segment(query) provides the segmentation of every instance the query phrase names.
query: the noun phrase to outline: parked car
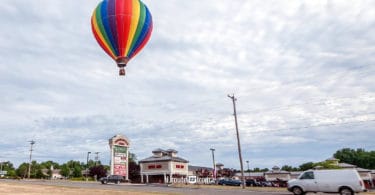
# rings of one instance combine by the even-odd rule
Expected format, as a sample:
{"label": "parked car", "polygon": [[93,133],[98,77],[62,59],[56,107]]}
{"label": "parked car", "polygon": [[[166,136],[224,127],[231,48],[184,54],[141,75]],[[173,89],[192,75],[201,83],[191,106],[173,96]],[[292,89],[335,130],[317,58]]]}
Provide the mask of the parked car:
{"label": "parked car", "polygon": [[247,179],[245,183],[246,183],[246,186],[261,186],[261,183],[257,181],[254,179]]}
{"label": "parked car", "polygon": [[100,181],[103,184],[112,183],[119,184],[121,182],[125,181],[123,176],[119,175],[108,175],[110,176],[100,178],[99,182]]}
{"label": "parked car", "polygon": [[260,181],[260,186],[265,187],[274,187],[274,184],[272,182],[268,181],[262,181],[261,183]]}
{"label": "parked car", "polygon": [[355,193],[366,191],[364,185],[363,181],[360,177],[359,173],[354,169],[338,169],[334,170],[311,170],[303,172],[297,179],[293,179],[289,181],[287,186],[289,191],[296,195],[302,195],[308,192],[318,192],[339,193],[343,195],[352,195]]}
{"label": "parked car", "polygon": [[218,185],[222,185],[225,186],[223,185],[234,186],[239,186],[243,183],[239,180],[229,179],[222,179],[218,181]]}

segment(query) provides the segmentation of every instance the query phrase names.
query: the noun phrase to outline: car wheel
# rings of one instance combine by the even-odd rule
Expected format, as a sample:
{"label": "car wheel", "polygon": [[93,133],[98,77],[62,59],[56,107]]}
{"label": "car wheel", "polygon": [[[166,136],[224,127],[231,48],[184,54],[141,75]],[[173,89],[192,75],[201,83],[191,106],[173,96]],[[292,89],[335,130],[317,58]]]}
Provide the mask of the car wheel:
{"label": "car wheel", "polygon": [[103,181],[100,182],[103,184],[105,184],[105,182]]}
{"label": "car wheel", "polygon": [[120,184],[120,181],[118,180],[117,179],[116,184]]}
{"label": "car wheel", "polygon": [[340,190],[340,194],[343,195],[353,195],[354,193],[353,192],[350,188],[344,187],[346,188],[341,188]]}
{"label": "car wheel", "polygon": [[292,190],[293,194],[296,195],[304,195],[305,194],[301,188],[299,187],[293,187]]}

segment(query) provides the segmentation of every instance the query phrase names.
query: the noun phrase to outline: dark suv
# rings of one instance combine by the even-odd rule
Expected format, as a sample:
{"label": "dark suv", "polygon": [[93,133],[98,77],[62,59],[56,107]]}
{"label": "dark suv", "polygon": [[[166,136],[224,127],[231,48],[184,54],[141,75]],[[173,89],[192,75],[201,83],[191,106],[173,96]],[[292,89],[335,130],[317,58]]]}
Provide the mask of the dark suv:
{"label": "dark suv", "polygon": [[124,177],[120,175],[108,175],[110,176],[100,178],[100,182],[103,184],[112,183],[120,184],[119,183],[124,181]]}
{"label": "dark suv", "polygon": [[259,182],[254,179],[249,179],[247,180],[246,181],[246,186],[262,186],[260,182]]}

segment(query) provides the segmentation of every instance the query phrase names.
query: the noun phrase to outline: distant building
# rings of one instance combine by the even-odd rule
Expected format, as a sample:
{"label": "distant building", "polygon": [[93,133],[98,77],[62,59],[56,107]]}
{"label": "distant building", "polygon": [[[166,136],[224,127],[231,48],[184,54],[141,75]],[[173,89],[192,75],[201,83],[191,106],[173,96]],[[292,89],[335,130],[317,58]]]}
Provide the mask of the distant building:
{"label": "distant building", "polygon": [[341,168],[355,168],[358,166],[346,163],[341,163],[339,162],[340,160],[333,157],[326,159],[325,162],[329,163],[329,164],[337,166]]}
{"label": "distant building", "polygon": [[[42,169],[42,173],[45,177],[49,177],[51,179],[64,179],[65,177],[60,174],[60,171],[62,170],[58,169],[54,169],[54,168],[52,165],[50,169]],[[52,175],[49,175],[50,174]]]}
{"label": "distant building", "polygon": [[189,165],[188,164],[189,161],[186,160],[177,156],[178,151],[171,149],[167,150],[157,149],[153,151],[152,150],[153,156],[147,158],[139,161],[140,165],[141,182],[152,183],[166,183],[173,182],[173,178],[187,178],[188,174],[189,174],[188,169]]}
{"label": "distant building", "polygon": [[[249,179],[254,179],[258,181],[262,181],[266,180],[264,178],[264,172],[244,172],[244,176],[246,180]],[[242,177],[242,173],[240,172],[236,172],[234,178],[239,179],[243,178]]]}
{"label": "distant building", "polygon": [[271,170],[264,173],[265,175],[265,180],[268,181],[276,183],[280,186],[282,186],[286,185],[286,182],[291,179],[290,174],[290,172],[282,170],[277,166],[274,166]]}
{"label": "distant building", "polygon": [[191,176],[189,175],[196,176],[201,178],[208,177],[212,177],[213,168],[209,167],[195,166],[189,165],[188,168],[188,175]]}

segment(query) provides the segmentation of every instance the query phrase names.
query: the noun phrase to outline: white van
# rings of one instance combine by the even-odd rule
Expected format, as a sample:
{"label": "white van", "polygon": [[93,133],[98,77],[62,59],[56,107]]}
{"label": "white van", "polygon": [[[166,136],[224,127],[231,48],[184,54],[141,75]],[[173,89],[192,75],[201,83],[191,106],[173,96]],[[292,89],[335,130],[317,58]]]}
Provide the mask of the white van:
{"label": "white van", "polygon": [[352,195],[355,193],[366,191],[363,182],[358,173],[356,169],[337,169],[335,170],[309,170],[302,173],[297,179],[293,179],[288,182],[288,190],[296,195],[302,195],[308,192],[318,192],[339,193],[343,195]]}

